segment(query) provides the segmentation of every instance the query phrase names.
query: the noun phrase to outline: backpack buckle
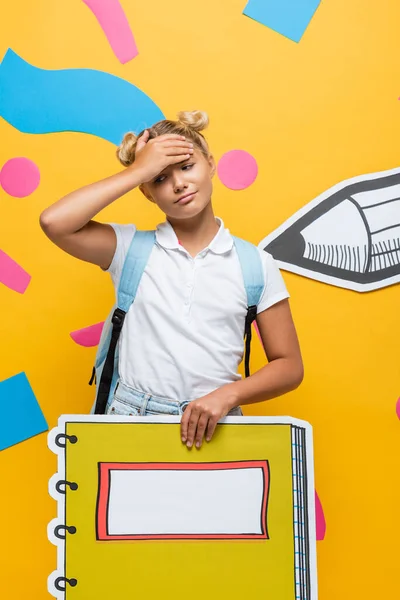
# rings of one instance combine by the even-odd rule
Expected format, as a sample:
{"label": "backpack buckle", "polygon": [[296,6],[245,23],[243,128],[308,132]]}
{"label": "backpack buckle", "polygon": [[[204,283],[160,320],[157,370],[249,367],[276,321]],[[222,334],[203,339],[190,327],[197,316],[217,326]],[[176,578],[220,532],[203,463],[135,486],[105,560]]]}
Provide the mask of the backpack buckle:
{"label": "backpack buckle", "polygon": [[117,308],[114,312],[111,320],[114,327],[114,329],[121,329],[124,322],[124,320],[126,313],[121,309]]}

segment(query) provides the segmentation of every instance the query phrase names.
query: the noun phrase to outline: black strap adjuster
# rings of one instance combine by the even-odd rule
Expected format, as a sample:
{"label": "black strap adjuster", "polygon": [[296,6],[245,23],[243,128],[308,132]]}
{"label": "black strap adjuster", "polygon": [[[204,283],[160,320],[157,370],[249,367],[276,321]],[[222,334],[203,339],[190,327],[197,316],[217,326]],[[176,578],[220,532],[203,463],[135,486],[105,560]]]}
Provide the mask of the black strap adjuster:
{"label": "black strap adjuster", "polygon": [[248,307],[248,309],[246,317],[246,325],[251,325],[256,318],[257,314],[257,305],[253,305],[253,306]]}
{"label": "black strap adjuster", "polygon": [[117,307],[113,314],[112,319],[112,323],[115,329],[122,328],[122,327],[126,313],[122,310],[118,308]]}
{"label": "black strap adjuster", "polygon": [[245,376],[246,378],[250,376],[250,352],[252,333],[251,327],[257,315],[257,305],[253,305],[248,307],[247,312],[245,323],[245,330],[244,334],[245,344]]}

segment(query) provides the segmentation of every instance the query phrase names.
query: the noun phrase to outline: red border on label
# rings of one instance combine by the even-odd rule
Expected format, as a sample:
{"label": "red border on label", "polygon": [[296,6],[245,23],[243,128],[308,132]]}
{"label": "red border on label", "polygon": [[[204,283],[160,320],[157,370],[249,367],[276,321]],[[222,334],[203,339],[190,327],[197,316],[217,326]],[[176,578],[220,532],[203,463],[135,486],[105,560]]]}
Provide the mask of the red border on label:
{"label": "red border on label", "polygon": [[[269,465],[267,460],[243,461],[207,463],[98,463],[99,480],[96,515],[96,536],[98,541],[139,540],[231,540],[242,540],[247,539],[264,540],[269,538],[267,528],[267,510],[270,480]],[[152,534],[146,535],[140,534],[112,535],[108,533],[108,516],[110,485],[110,471],[121,470],[129,471],[134,470],[234,470],[250,468],[262,468],[264,484],[260,516],[261,534]]]}

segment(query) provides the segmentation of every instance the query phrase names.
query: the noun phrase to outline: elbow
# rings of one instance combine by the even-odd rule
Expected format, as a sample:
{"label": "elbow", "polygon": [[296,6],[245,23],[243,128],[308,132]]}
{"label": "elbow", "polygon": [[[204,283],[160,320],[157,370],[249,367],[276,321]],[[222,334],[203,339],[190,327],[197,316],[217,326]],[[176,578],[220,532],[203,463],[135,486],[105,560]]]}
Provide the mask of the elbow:
{"label": "elbow", "polygon": [[301,384],[303,382],[304,376],[304,366],[302,360],[301,360],[295,364],[293,370],[293,378],[292,382],[293,386],[293,390],[298,388]]}
{"label": "elbow", "polygon": [[53,217],[49,209],[45,209],[40,215],[39,220],[40,226],[43,231],[50,239],[56,237],[58,232],[57,223]]}
{"label": "elbow", "polygon": [[50,215],[49,214],[47,209],[40,214],[39,221],[41,228],[46,234],[48,233],[52,226],[52,220]]}

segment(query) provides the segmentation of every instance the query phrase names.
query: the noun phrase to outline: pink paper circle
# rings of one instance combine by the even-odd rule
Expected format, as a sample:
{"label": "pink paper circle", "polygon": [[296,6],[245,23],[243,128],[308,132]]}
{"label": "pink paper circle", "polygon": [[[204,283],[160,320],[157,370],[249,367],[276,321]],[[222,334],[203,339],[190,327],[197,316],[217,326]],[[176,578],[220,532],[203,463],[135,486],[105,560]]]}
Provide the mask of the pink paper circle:
{"label": "pink paper circle", "polygon": [[400,419],[400,397],[399,397],[396,404],[396,412],[399,419]]}
{"label": "pink paper circle", "polygon": [[256,179],[258,172],[257,162],[253,156],[247,152],[242,150],[233,150],[224,154],[221,158],[218,164],[218,176],[223,184],[230,189],[235,190],[241,190],[250,186]]}
{"label": "pink paper circle", "polygon": [[17,157],[9,160],[5,163],[0,173],[0,184],[7,193],[14,197],[25,197],[33,193],[39,185],[40,179],[40,172],[36,164],[32,161],[23,157]]}

